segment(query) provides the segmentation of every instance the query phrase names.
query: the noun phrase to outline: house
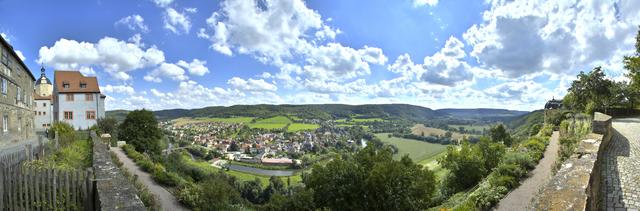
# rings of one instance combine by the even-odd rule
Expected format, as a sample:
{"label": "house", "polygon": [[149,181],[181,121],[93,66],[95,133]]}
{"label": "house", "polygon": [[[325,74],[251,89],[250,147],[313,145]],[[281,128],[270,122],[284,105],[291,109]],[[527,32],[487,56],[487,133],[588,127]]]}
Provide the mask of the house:
{"label": "house", "polygon": [[554,98],[551,99],[553,100],[549,100],[545,105],[545,109],[558,109],[562,107],[562,102],[561,100],[557,100]]}
{"label": "house", "polygon": [[41,69],[41,74],[40,79],[36,80],[35,87],[34,99],[35,129],[37,131],[44,131],[48,129],[51,125],[53,121],[53,105],[52,101],[53,85],[50,80],[46,76],[44,66]]}
{"label": "house", "polygon": [[0,145],[7,144],[1,142],[10,142],[23,141],[35,137],[34,126],[33,95],[35,78],[31,72],[18,56],[11,45],[5,39],[0,37]]}
{"label": "house", "polygon": [[54,121],[61,121],[69,123],[76,129],[86,129],[96,124],[98,119],[105,117],[105,106],[104,101],[106,96],[101,93],[96,77],[88,77],[83,75],[77,71],[61,71],[59,70],[54,72],[53,101],[53,117]]}

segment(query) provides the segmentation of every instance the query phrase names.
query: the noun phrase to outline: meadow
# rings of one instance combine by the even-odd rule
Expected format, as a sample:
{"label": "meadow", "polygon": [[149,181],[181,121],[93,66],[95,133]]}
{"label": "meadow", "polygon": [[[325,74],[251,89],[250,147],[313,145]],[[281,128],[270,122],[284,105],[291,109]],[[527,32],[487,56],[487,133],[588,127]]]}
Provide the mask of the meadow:
{"label": "meadow", "polygon": [[[420,135],[429,136],[429,135],[444,136],[447,131],[437,128],[427,127],[422,124],[416,124],[415,126],[411,128],[412,133],[416,135]],[[466,135],[456,132],[452,132],[452,139],[457,140],[461,139]]]}
{"label": "meadow", "polygon": [[287,130],[289,132],[294,132],[306,130],[314,130],[320,127],[320,125],[316,124],[298,123],[293,123],[291,124],[290,124]]}
{"label": "meadow", "polygon": [[255,118],[251,117],[240,117],[220,118],[193,118],[183,117],[185,118],[180,118],[173,120],[176,126],[181,126],[187,124],[194,123],[215,122],[236,123],[249,123]]}
{"label": "meadow", "polygon": [[433,157],[440,154],[446,150],[446,145],[436,144],[411,139],[407,139],[396,137],[389,137],[389,133],[379,133],[375,135],[382,141],[382,142],[396,146],[398,149],[398,153],[394,154],[394,159],[400,159],[403,155],[408,154],[411,159],[415,162],[420,163]]}
{"label": "meadow", "polygon": [[249,127],[253,128],[272,129],[276,129],[285,127],[287,125],[292,123],[292,121],[288,118],[284,116],[277,116],[269,118],[256,120],[254,123],[249,123]]}
{"label": "meadow", "polygon": [[449,125],[449,127],[457,129],[461,127],[468,131],[473,130],[471,129],[478,131],[483,131],[483,129],[489,130],[491,126],[489,125],[457,125],[451,124],[453,125]]}

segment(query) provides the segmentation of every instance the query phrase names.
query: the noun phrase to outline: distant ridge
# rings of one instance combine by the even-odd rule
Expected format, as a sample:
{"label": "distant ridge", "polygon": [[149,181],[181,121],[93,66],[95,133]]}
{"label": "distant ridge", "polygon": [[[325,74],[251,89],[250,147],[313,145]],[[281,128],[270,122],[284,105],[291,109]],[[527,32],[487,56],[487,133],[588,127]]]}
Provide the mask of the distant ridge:
{"label": "distant ridge", "polygon": [[[425,107],[406,104],[373,104],[357,105],[333,104],[277,105],[259,104],[253,105],[215,106],[193,109],[177,109],[159,110],[154,112],[158,119],[162,120],[166,120],[184,117],[232,117],[236,116],[259,117],[267,117],[280,115],[295,116],[302,118],[313,119],[337,119],[350,117],[353,118],[373,118],[396,119],[402,119],[414,121],[426,121],[430,119],[457,118],[464,116],[474,118],[485,117],[489,116],[494,117],[509,117],[521,115],[527,113],[523,111],[514,111],[503,109],[443,109],[435,110]],[[112,117],[120,121],[124,119],[129,111],[125,110],[115,110],[111,111],[107,111],[107,116]]]}

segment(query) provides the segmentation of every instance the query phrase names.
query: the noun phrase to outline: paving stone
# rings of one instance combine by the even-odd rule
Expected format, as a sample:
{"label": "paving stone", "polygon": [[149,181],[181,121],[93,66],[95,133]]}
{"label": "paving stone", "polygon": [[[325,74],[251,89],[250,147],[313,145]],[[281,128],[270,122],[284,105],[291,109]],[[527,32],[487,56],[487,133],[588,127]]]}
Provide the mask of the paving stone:
{"label": "paving stone", "polygon": [[602,179],[602,195],[607,200],[602,200],[603,206],[607,210],[638,210],[640,207],[640,122],[635,119],[627,118],[629,119],[617,119],[613,121],[614,134],[611,141],[603,154],[605,159],[602,163],[601,173]]}

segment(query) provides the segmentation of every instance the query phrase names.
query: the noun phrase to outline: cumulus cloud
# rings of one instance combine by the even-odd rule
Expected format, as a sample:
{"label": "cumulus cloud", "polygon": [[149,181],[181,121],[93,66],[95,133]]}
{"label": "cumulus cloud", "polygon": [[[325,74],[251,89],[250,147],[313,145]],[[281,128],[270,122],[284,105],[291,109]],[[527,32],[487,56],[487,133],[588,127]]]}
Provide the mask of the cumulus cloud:
{"label": "cumulus cloud", "polygon": [[146,49],[141,48],[138,45],[109,37],[101,38],[97,43],[84,42],[80,42],[73,40],[68,40],[63,38],[57,41],[50,47],[44,46],[40,48],[39,53],[38,63],[43,63],[58,69],[77,69],[91,67],[100,67],[116,79],[121,80],[128,80],[132,78],[127,72],[143,68],[155,66],[165,61],[164,53],[154,46]]}
{"label": "cumulus cloud", "polygon": [[180,34],[184,33],[188,34],[190,30],[192,25],[191,24],[190,18],[185,13],[181,13],[172,8],[166,8],[165,11],[163,18],[164,26],[167,29],[176,34]]}
{"label": "cumulus cloud", "polygon": [[131,95],[135,94],[135,90],[132,86],[122,85],[105,85],[107,86],[102,86],[101,85],[100,90],[107,93],[111,93],[124,94]]}
{"label": "cumulus cloud", "polygon": [[221,1],[220,10],[215,12],[207,19],[207,23],[213,32],[209,34],[202,30],[200,37],[211,39],[213,49],[225,55],[232,55],[234,51],[243,54],[253,54],[262,61],[267,62],[282,63],[283,59],[289,58],[294,54],[303,53],[313,45],[305,38],[314,35],[317,31],[319,37],[328,38],[335,37],[338,31],[324,24],[319,14],[315,11],[306,7],[305,3],[301,0],[266,0],[263,5],[258,5],[258,1]]}
{"label": "cumulus cloud", "polygon": [[249,78],[248,81],[238,77],[233,77],[227,81],[227,84],[236,89],[244,91],[277,91],[277,87],[273,84],[267,82],[262,79],[253,79]]}
{"label": "cumulus cloud", "polygon": [[312,48],[307,56],[306,61],[307,65],[303,66],[303,72],[311,78],[313,79],[330,80],[348,79],[370,74],[370,70],[369,63],[380,64],[384,64],[387,59],[383,54],[381,49],[377,48],[368,47],[358,50],[348,47],[343,46],[338,43],[331,43],[316,48]]}
{"label": "cumulus cloud", "polygon": [[414,7],[429,6],[431,6],[432,7],[437,5],[438,4],[438,0],[413,0],[413,3]]}
{"label": "cumulus cloud", "polygon": [[485,12],[483,16],[483,23],[473,26],[466,31],[463,36],[466,42],[470,44],[472,48],[470,55],[476,58],[480,64],[488,68],[500,69],[505,75],[513,78],[541,71],[551,72],[561,74],[575,74],[580,68],[590,68],[613,58],[623,56],[616,53],[618,49],[630,49],[634,46],[631,41],[640,18],[640,4],[632,0],[625,0],[612,2],[596,1],[544,1],[540,0],[518,1],[490,1],[491,9]]}
{"label": "cumulus cloud", "polygon": [[202,76],[208,73],[209,73],[209,69],[205,66],[207,62],[196,59],[194,59],[189,63],[185,61],[181,60],[177,63],[177,65],[184,68],[188,70],[191,75]]}
{"label": "cumulus cloud", "polygon": [[154,3],[159,7],[166,7],[172,3],[174,1],[172,0],[153,0]]}
{"label": "cumulus cloud", "polygon": [[162,82],[162,78],[169,78],[176,81],[183,81],[188,79],[183,68],[175,64],[167,63],[162,63],[161,65],[150,72],[145,76],[144,75],[144,80],[158,83]]}
{"label": "cumulus cloud", "polygon": [[144,18],[138,14],[134,14],[123,18],[119,20],[114,24],[117,26],[125,26],[129,29],[133,31],[135,31],[148,32],[149,30],[148,26],[144,23]]}
{"label": "cumulus cloud", "polygon": [[15,52],[19,58],[20,60],[25,61],[26,58],[20,50],[15,50]]}

